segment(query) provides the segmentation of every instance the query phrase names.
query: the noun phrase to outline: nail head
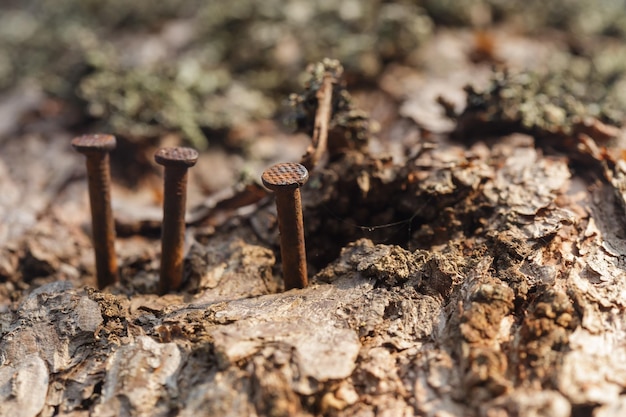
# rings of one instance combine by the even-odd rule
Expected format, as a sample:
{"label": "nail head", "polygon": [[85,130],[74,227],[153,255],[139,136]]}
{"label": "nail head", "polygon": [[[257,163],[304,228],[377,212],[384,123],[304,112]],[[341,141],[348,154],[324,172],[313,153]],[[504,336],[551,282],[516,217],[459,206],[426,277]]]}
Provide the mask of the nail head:
{"label": "nail head", "polygon": [[80,153],[97,152],[108,152],[112,150],[116,147],[116,140],[114,136],[106,134],[90,134],[79,136],[73,139],[71,143],[73,148]]}
{"label": "nail head", "polygon": [[170,148],[160,148],[155,154],[155,161],[159,164],[164,166],[181,167],[191,167],[195,165],[199,156],[198,152],[195,149],[183,147],[172,147]]}
{"label": "nail head", "polygon": [[264,186],[271,190],[278,190],[298,188],[305,184],[309,176],[307,169],[302,165],[298,163],[280,163],[275,165],[274,165],[263,172],[262,179]]}

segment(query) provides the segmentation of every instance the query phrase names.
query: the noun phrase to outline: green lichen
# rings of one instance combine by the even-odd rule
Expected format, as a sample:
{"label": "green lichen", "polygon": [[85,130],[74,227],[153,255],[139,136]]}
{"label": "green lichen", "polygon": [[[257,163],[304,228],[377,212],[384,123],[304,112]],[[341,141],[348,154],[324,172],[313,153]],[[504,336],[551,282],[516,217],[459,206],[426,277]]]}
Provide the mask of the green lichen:
{"label": "green lichen", "polygon": [[[214,133],[251,120],[272,117],[284,95],[299,88],[304,66],[328,56],[340,60],[352,79],[375,80],[389,62],[420,65],[415,53],[432,35],[438,25],[487,26],[493,24],[512,24],[529,34],[561,32],[573,51],[565,51],[560,64],[549,68],[556,76],[542,76],[554,86],[543,92],[540,81],[508,80],[511,84],[529,83],[516,117],[525,125],[550,129],[582,113],[616,122],[626,106],[626,82],[623,77],[626,55],[619,41],[626,38],[626,0],[567,0],[563,2],[487,0],[468,0],[461,3],[454,0],[389,1],[369,0],[236,0],[228,3],[196,0],[109,0],[35,0],[27,2],[8,1],[0,15],[0,92],[25,82],[36,83],[49,95],[78,104],[91,117],[120,136],[151,138],[175,131],[202,149]],[[146,58],[141,51],[153,44],[163,49],[157,58]],[[171,29],[184,27],[187,34],[172,42]],[[603,41],[588,40],[599,35],[618,41],[606,48]],[[561,87],[555,87],[561,72],[566,72]],[[534,100],[527,97],[533,92],[541,95]],[[360,115],[352,115],[352,121],[363,121]],[[548,91],[555,88],[565,95]]]}
{"label": "green lichen", "polygon": [[421,4],[431,18],[438,24],[465,26],[483,26],[491,24],[504,22],[511,23],[530,34],[534,34],[545,29],[558,29],[574,37],[603,35],[614,36],[622,39],[626,38],[626,0],[566,0],[555,2],[540,0],[513,1],[505,0],[466,0],[462,4],[455,0],[423,0]]}
{"label": "green lichen", "polygon": [[[366,77],[376,77],[387,61],[403,61],[432,33],[433,25],[421,8],[408,1],[389,2],[348,0],[341,2],[322,0],[240,0],[227,3],[195,0],[134,1],[58,0],[51,2],[36,0],[24,5],[17,2],[0,13],[0,52],[8,58],[0,61],[0,91],[25,81],[36,82],[49,94],[67,100],[83,102],[89,116],[99,119],[120,136],[137,137],[154,137],[172,131],[181,133],[196,146],[204,147],[212,131],[225,129],[245,121],[271,117],[283,96],[298,87],[302,68],[308,63],[330,56],[340,59],[351,72]],[[188,29],[188,36],[180,44],[167,46],[163,58],[147,60],[135,49],[152,41],[163,47],[169,25],[177,23]]]}
{"label": "green lichen", "polygon": [[591,120],[596,120],[605,124],[620,127],[626,118],[626,48],[618,44],[605,43],[590,52],[590,56],[563,54],[546,63],[546,68],[542,70],[520,72],[511,70],[501,69],[494,71],[489,85],[482,90],[473,86],[467,86],[467,104],[463,114],[459,116],[459,131],[472,130],[490,125],[507,131],[518,130],[540,135],[573,135]]}

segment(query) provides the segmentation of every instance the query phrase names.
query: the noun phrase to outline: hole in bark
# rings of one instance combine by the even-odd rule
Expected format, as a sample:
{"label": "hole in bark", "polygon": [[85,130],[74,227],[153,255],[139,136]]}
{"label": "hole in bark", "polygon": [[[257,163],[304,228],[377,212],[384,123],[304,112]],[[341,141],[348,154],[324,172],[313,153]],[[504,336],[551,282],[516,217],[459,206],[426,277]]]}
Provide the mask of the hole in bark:
{"label": "hole in bark", "polygon": [[572,412],[571,416],[574,417],[587,417],[592,415],[594,410],[597,406],[595,405],[588,404],[585,404],[581,405],[573,405],[572,408]]}
{"label": "hole in bark", "polygon": [[82,406],[84,410],[88,410],[97,402],[101,395],[103,386],[104,384],[104,379],[95,384],[93,390],[92,395],[91,395],[87,398],[83,399],[82,403],[81,401],[81,406]]}
{"label": "hole in bark", "polygon": [[[376,177],[383,169],[374,170],[371,166],[375,163],[383,165],[383,161],[366,160],[356,164],[347,157],[329,166],[325,171],[313,174],[308,185],[302,190],[307,258],[313,274],[335,260],[347,244],[362,238],[370,239],[376,244],[398,245],[410,251],[418,249],[428,249],[435,245],[443,244],[459,234],[471,236],[484,225],[484,219],[490,216],[492,209],[475,200],[481,194],[461,185],[455,186],[451,194],[430,193],[420,185],[411,183],[409,179],[410,175],[397,167],[384,168],[396,171],[394,180],[386,183]],[[363,192],[363,182],[367,184],[368,192]]]}

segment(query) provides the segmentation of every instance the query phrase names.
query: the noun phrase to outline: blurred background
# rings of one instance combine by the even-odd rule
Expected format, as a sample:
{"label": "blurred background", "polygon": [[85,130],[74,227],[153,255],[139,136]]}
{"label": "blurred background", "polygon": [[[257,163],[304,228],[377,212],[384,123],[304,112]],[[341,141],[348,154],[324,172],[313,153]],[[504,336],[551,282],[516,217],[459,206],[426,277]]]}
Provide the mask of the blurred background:
{"label": "blurred background", "polygon": [[[283,104],[290,93],[301,91],[306,65],[326,57],[339,59],[346,69],[349,90],[376,90],[390,73],[390,67],[404,69],[401,76],[451,72],[455,67],[479,62],[512,64],[535,69],[574,72],[577,79],[593,84],[595,100],[611,95],[607,86],[619,86],[619,92],[624,93],[626,58],[626,0],[566,0],[561,2],[489,0],[470,0],[462,2],[447,0],[398,1],[368,0],[241,0],[235,1],[165,0],[161,1],[91,0],[1,0],[0,11],[0,137],[5,140],[19,131],[43,128],[37,122],[46,119],[46,129],[66,129],[72,132],[105,131],[137,146],[173,135],[180,141],[202,150],[210,146],[239,150],[245,158],[247,146],[270,127],[254,125],[260,120],[290,120]],[[391,86],[381,86],[397,104],[406,98]],[[624,110],[626,94],[614,94],[615,108]],[[453,56],[461,50],[465,62]],[[363,108],[376,107],[364,101]],[[22,108],[32,111],[24,117]]]}
{"label": "blurred background", "polygon": [[453,131],[463,109],[485,110],[491,121],[508,123],[528,133],[566,133],[589,117],[620,128],[626,111],[626,0],[566,0],[562,1],[452,0],[390,1],[374,0],[238,0],[234,1],[164,0],[156,2],[147,0],[1,0],[0,5],[0,155],[13,182],[6,186],[0,211],[11,212],[15,206],[32,206],[32,217],[51,201],[33,202],[39,184],[28,198],[18,191],[22,185],[39,181],[31,165],[45,154],[52,161],[40,166],[42,183],[58,177],[59,187],[83,173],[68,144],[72,137],[84,133],[112,133],[118,138],[118,147],[112,156],[116,213],[123,218],[141,210],[141,218],[160,219],[161,168],[153,162],[154,151],[161,146],[186,145],[202,150],[198,168],[193,170],[189,206],[201,204],[206,197],[238,184],[257,182],[261,171],[274,161],[298,161],[309,143],[309,135],[296,129],[299,115],[287,102],[291,94],[304,91],[308,65],[326,57],[338,59],[345,68],[345,79],[356,106],[371,116],[370,150],[375,154],[387,154],[400,166],[420,139]]}

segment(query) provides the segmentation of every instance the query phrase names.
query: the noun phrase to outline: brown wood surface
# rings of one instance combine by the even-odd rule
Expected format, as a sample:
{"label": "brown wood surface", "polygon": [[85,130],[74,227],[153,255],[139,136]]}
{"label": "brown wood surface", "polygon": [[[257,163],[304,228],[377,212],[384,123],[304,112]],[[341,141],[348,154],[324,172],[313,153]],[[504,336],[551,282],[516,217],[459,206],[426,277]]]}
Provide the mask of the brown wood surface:
{"label": "brown wood surface", "polygon": [[[15,302],[8,302],[12,290],[24,284],[11,279],[2,284],[5,297],[1,323],[0,414],[19,416],[54,415],[218,415],[454,415],[520,415],[571,416],[593,407],[596,416],[615,416],[624,410],[624,306],[625,302],[623,172],[618,164],[612,183],[575,174],[568,165],[568,156],[545,156],[530,137],[518,134],[468,146],[437,144],[400,170],[420,177],[418,187],[435,188],[434,196],[454,196],[448,217],[454,220],[481,203],[482,221],[469,230],[465,225],[422,225],[414,236],[442,234],[429,249],[409,250],[363,238],[346,246],[340,257],[318,273],[309,288],[282,293],[273,251],[241,226],[232,226],[228,233],[194,239],[187,257],[191,285],[183,295],[158,296],[141,293],[141,282],[156,289],[157,263],[153,258],[142,271],[130,272],[131,255],[122,256],[124,286],[104,292],[82,287],[95,284],[89,240],[82,227],[88,223],[86,185],[82,179],[59,188],[75,170],[56,171],[51,182],[36,173],[20,178],[5,144],[2,161],[4,199],[14,198],[3,215],[3,267],[21,280],[28,276],[31,289]],[[41,137],[26,137],[34,150],[51,149],[62,160],[80,162],[71,150]],[[6,221],[20,205],[23,224]],[[11,194],[18,181],[30,193]],[[158,239],[134,244],[158,247]],[[261,217],[271,204],[248,216]],[[303,188],[304,206],[313,190]],[[36,204],[39,198],[55,201]]]}
{"label": "brown wood surface", "polygon": [[[84,160],[70,148],[70,140],[81,129],[99,129],[103,122],[76,110],[74,101],[51,100],[44,91],[21,84],[0,93],[0,417],[183,416],[484,417],[613,417],[626,415],[626,135],[624,129],[592,117],[571,121],[553,102],[532,109],[546,112],[546,126],[525,126],[518,112],[503,122],[495,117],[509,101],[464,113],[469,84],[480,91],[492,76],[505,77],[493,64],[524,70],[539,69],[566,48],[574,54],[594,48],[578,38],[568,44],[551,31],[542,37],[501,28],[477,38],[469,27],[446,27],[430,34],[405,60],[360,55],[353,59],[371,63],[376,79],[352,73],[354,90],[332,83],[332,98],[308,94],[330,102],[337,113],[306,128],[329,128],[308,151],[313,166],[308,183],[301,189],[310,286],[284,293],[275,204],[259,184],[260,173],[274,162],[296,161],[307,151],[308,135],[283,131],[276,120],[232,115],[238,125],[205,130],[211,141],[189,176],[183,284],[179,291],[158,296],[160,232],[163,199],[161,170],[151,164],[155,148],[183,143],[183,135],[175,125],[159,126],[167,111],[145,119],[147,137],[120,134],[117,150],[112,153],[112,206],[119,234],[115,243],[121,281],[97,291]],[[161,43],[170,63],[199,40],[188,34],[177,39],[187,20],[170,27],[158,20],[141,36],[130,29],[104,49],[117,45],[131,62],[126,42]],[[208,109],[218,114],[234,95],[237,106],[261,92],[241,87],[247,78],[227,78],[234,83]],[[245,50],[233,68],[248,69]],[[509,89],[511,102],[528,91]],[[305,117],[326,113],[312,105]],[[104,58],[88,55],[94,67]],[[286,36],[284,49],[296,41]],[[96,40],[86,37],[84,50]],[[184,74],[199,72],[193,64]],[[470,15],[485,16],[479,7]]]}

